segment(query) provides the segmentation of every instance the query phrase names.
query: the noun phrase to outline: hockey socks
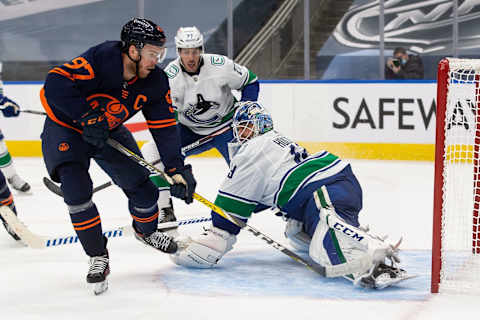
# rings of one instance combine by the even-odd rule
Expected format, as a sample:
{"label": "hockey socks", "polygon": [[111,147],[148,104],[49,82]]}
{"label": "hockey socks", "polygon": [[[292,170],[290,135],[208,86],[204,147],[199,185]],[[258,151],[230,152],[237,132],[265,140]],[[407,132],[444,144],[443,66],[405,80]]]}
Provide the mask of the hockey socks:
{"label": "hockey socks", "polygon": [[15,170],[12,165],[12,159],[5,142],[3,138],[3,134],[1,134],[0,137],[0,169],[2,169],[8,178],[16,174]]}
{"label": "hockey socks", "polygon": [[165,253],[175,253],[177,250],[177,245],[171,236],[168,235],[157,229],[159,213],[158,205],[155,205],[149,208],[141,208],[135,207],[129,202],[129,207],[133,220],[133,227],[136,239],[147,245]]}
{"label": "hockey socks", "polygon": [[75,206],[69,205],[70,218],[75,231],[87,255],[91,257],[104,255],[106,251],[106,241],[102,233],[101,220],[97,209],[95,205],[91,200],[90,202],[84,204]]}
{"label": "hockey socks", "polygon": [[[3,206],[7,206],[13,211],[16,216],[17,214],[16,209],[14,204],[13,197],[6,183],[4,175],[0,173],[0,205]],[[14,239],[18,241],[20,239],[17,235],[0,215],[0,220],[2,221],[4,226],[7,231]]]}
{"label": "hockey socks", "polygon": [[147,208],[142,208],[136,207],[129,201],[129,209],[132,217],[134,221],[133,223],[136,231],[146,235],[149,235],[157,230],[159,211],[157,204],[155,204],[151,207]]}

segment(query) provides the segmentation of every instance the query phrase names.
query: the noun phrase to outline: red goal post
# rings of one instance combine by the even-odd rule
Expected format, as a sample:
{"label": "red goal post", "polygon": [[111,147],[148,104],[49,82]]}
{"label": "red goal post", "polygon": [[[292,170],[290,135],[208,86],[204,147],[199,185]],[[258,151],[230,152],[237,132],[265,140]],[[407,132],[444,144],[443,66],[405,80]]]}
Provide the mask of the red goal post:
{"label": "red goal post", "polygon": [[445,58],[438,64],[437,93],[434,192],[434,200],[431,289],[433,293],[443,292],[456,293],[480,293],[480,180],[480,60]]}

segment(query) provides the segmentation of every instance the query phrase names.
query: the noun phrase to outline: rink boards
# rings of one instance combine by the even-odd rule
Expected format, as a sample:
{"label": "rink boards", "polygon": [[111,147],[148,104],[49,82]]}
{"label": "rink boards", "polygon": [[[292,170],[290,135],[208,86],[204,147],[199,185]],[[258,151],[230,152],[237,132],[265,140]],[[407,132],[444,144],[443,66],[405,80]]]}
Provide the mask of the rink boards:
{"label": "rink boards", "polygon": [[[434,154],[436,95],[436,83],[432,81],[270,81],[262,81],[259,100],[272,114],[276,129],[298,141],[312,153],[324,148],[345,158],[409,160],[433,160]],[[22,113],[19,118],[0,118],[0,126],[5,136],[11,153],[15,156],[41,156],[40,135],[43,124],[43,116]],[[19,103],[23,109],[42,110],[38,95],[42,85],[40,82],[6,82],[4,90],[5,94]],[[151,138],[147,130],[141,130],[134,133],[137,140],[141,143]],[[142,114],[138,114],[127,123],[140,125],[144,120]],[[213,150],[200,155],[211,157],[220,155]]]}

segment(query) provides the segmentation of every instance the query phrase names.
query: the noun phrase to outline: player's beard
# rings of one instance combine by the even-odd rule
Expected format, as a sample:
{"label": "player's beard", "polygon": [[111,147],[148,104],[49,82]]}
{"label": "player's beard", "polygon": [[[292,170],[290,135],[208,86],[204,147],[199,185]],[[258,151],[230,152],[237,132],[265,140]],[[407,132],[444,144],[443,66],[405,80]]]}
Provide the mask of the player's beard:
{"label": "player's beard", "polygon": [[138,75],[140,79],[142,79],[147,78],[149,74],[153,71],[154,67],[151,69],[145,66],[141,66],[140,64]]}

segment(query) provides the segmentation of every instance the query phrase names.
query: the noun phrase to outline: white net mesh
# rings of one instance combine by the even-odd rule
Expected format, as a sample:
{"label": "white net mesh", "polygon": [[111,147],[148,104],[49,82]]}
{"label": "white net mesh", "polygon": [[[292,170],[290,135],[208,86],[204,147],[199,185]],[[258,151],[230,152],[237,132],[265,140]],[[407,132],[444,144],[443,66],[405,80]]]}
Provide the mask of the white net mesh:
{"label": "white net mesh", "polygon": [[479,236],[480,174],[480,114],[479,110],[480,102],[479,90],[480,72],[480,60],[454,59],[449,59],[450,70],[448,76],[448,83],[445,120],[445,132],[443,201],[442,212],[442,261],[440,275],[440,292],[480,293],[480,240]]}

